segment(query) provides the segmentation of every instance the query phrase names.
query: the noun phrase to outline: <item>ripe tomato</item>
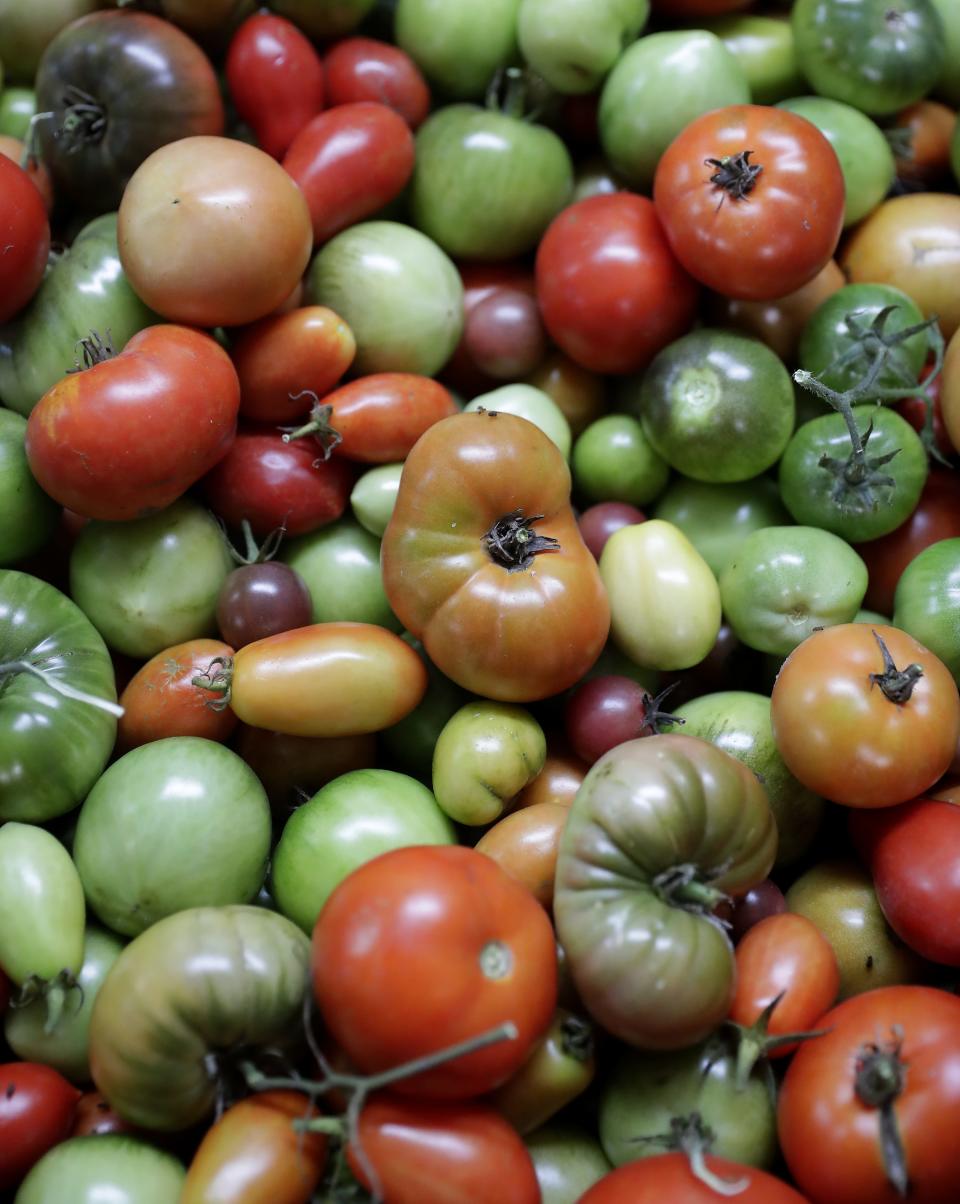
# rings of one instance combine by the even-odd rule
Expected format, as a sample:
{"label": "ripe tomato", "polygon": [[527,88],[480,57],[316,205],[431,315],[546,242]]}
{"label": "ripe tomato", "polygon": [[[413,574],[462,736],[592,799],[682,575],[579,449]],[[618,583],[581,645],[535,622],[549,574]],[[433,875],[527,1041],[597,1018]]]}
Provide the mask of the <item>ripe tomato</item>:
{"label": "ripe tomato", "polygon": [[[716,1204],[723,1196],[693,1175],[687,1155],[680,1153],[669,1153],[645,1158],[629,1163],[606,1175],[579,1199],[578,1204],[700,1204]],[[741,1204],[809,1204],[806,1198],[782,1181],[763,1171],[709,1155],[705,1159],[708,1170],[713,1174],[732,1183],[742,1183],[743,1188],[730,1196]]]}
{"label": "ripe tomato", "polygon": [[50,232],[45,206],[38,190],[26,172],[5,155],[0,154],[0,244],[4,249],[0,261],[0,321],[6,321],[14,315],[30,300],[40,283],[45,271],[50,247]]}
{"label": "ripe tomato", "polygon": [[52,211],[54,201],[53,186],[49,171],[42,161],[29,155],[24,159],[24,143],[15,137],[3,133],[0,137],[0,154],[11,160],[23,169],[36,186],[41,195],[46,210],[48,214]]}
{"label": "ripe tomato", "polygon": [[441,1099],[464,1099],[487,1092],[502,1083],[518,1068],[553,1016],[557,993],[556,952],[552,926],[536,900],[488,857],[461,846],[413,846],[382,854],[352,872],[335,890],[320,913],[312,936],[312,988],[330,1033],[358,1069],[373,1074],[477,1036],[509,1021],[517,1028],[517,1038],[503,1040],[395,1084],[395,1091]]}
{"label": "ripe tomato", "polygon": [[[956,1199],[956,1187],[960,1177],[960,1145],[955,1138],[960,1115],[960,999],[943,991],[916,985],[877,989],[847,1000],[821,1017],[819,1026],[828,1032],[801,1045],[791,1061],[781,1087],[778,1108],[779,1142],[794,1180],[815,1204],[893,1204],[906,1198],[913,1204],[949,1204]],[[899,1133],[904,1164],[898,1168],[893,1141],[883,1139],[885,1112]]]}
{"label": "ripe tomato", "polygon": [[482,835],[475,848],[495,861],[515,880],[522,884],[546,909],[552,907],[556,866],[560,840],[569,812],[569,806],[552,802],[544,802],[520,808],[500,819]]}
{"label": "ripe tomato", "polygon": [[238,114],[252,129],[261,148],[275,159],[281,158],[298,132],[324,107],[324,79],[321,59],[308,38],[291,22],[280,16],[266,12],[259,12],[249,17],[236,31],[228,49],[225,66],[227,83]]}
{"label": "ripe tomato", "polygon": [[548,333],[569,357],[587,370],[605,373],[636,373],[645,367],[659,350],[690,329],[697,303],[697,286],[672,254],[651,201],[624,191],[610,195],[594,196],[566,207],[550,224],[539,245],[536,261],[537,296]]}
{"label": "ripe tomato", "polygon": [[682,265],[696,278],[724,296],[749,300],[776,299],[795,291],[816,276],[834,254],[842,230],[845,193],[843,174],[831,144],[811,122],[788,111],[765,106],[741,105],[717,109],[694,120],[677,136],[660,159],[654,180],[654,201],[670,245]]}
{"label": "ripe tomato", "polygon": [[74,1137],[115,1133],[136,1134],[136,1128],[121,1118],[113,1109],[101,1092],[89,1091],[82,1095],[76,1105],[73,1124],[70,1135]]}
{"label": "ripe tomato", "polygon": [[92,367],[65,377],[44,395],[30,414],[26,435],[26,450],[32,473],[47,493],[69,509],[90,518],[113,521],[131,520],[167,508],[221,459],[234,440],[240,393],[237,375],[226,352],[208,335],[185,327],[158,324],[136,334],[119,354],[99,360],[94,346]]}
{"label": "ripe tomato", "polygon": [[17,1062],[0,1065],[0,1190],[13,1189],[44,1153],[70,1135],[76,1104],[82,1094],[56,1071],[42,1064],[30,1062]]}
{"label": "ripe tomato", "polygon": [[[855,807],[887,807],[915,797],[935,783],[952,763],[960,733],[960,698],[950,672],[936,656],[899,628],[851,623],[818,630],[795,649],[783,664],[772,692],[772,724],[777,747],[788,769],[810,790],[836,802]],[[878,636],[886,646],[899,673],[887,672]]]}
{"label": "ripe tomato", "polygon": [[410,56],[398,47],[382,41],[364,37],[349,37],[337,43],[327,52],[324,61],[329,102],[332,107],[363,101],[375,101],[386,105],[395,111],[414,129],[424,121],[430,109],[430,91],[422,74]]}
{"label": "ripe tomato", "polygon": [[548,755],[541,771],[520,793],[514,801],[514,808],[518,810],[541,803],[551,803],[567,807],[571,805],[589,768],[587,764],[574,756],[548,750]]}

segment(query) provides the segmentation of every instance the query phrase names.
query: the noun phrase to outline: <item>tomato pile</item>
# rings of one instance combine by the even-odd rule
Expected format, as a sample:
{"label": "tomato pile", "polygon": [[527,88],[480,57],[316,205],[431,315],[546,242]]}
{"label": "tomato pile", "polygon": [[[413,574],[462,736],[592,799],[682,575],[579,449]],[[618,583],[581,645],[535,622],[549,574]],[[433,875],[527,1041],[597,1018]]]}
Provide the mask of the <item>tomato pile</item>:
{"label": "tomato pile", "polygon": [[0,1199],[15,1204],[714,1204],[957,1204],[960,1172],[960,0],[267,0],[0,0]]}

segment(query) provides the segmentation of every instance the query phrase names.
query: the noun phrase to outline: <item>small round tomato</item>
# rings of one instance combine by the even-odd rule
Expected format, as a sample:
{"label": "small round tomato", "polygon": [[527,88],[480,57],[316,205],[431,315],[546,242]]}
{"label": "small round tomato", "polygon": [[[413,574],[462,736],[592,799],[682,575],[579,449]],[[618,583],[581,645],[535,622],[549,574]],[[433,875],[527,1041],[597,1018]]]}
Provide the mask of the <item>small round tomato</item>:
{"label": "small round tomato", "polygon": [[28,302],[38,287],[45,272],[50,244],[50,232],[45,206],[37,188],[25,171],[4,155],[0,155],[0,243],[4,247],[0,259],[0,322],[10,319]]}
{"label": "small round tomato", "polygon": [[0,1066],[0,1189],[12,1189],[43,1155],[69,1135],[76,1105],[81,1093],[56,1071],[40,1063],[16,1062]]}
{"label": "small round tomato", "polygon": [[673,252],[691,275],[723,295],[748,300],[776,299],[794,291],[817,275],[834,254],[842,228],[845,202],[844,179],[836,153],[824,135],[809,121],[785,110],[751,104],[719,108],[692,121],[673,141],[659,160],[654,183],[655,206]]}
{"label": "small round tomato", "polygon": [[548,749],[547,758],[539,774],[522,790],[513,803],[515,810],[541,803],[552,803],[567,807],[571,805],[589,768],[587,764],[576,757]]}

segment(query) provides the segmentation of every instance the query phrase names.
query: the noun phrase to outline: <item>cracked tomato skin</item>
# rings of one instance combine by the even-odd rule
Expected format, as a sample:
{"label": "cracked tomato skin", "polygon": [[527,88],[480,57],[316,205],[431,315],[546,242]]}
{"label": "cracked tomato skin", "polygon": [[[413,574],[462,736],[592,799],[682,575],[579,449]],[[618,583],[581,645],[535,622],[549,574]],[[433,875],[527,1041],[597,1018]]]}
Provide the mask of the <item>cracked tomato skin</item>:
{"label": "cracked tomato skin", "polygon": [[[581,1197],[577,1204],[715,1204],[725,1197],[693,1176],[687,1156],[681,1153],[667,1153],[629,1163],[608,1174]],[[745,1186],[737,1194],[729,1196],[740,1204],[810,1204],[807,1198],[770,1173],[707,1154],[706,1164],[710,1171],[724,1179],[743,1182]]]}
{"label": "cracked tomato skin", "polygon": [[[960,1144],[955,1140],[960,1117],[960,998],[935,988],[911,985],[882,988],[854,996],[825,1014],[816,1026],[827,1034],[803,1043],[794,1055],[781,1086],[778,1107],[779,1142],[793,1179],[814,1204],[895,1204],[905,1198],[912,1204],[954,1204],[960,1179]],[[889,1044],[901,1040],[900,1056],[906,1068],[903,1090],[893,1107],[904,1149],[909,1182],[908,1195],[899,1195],[886,1177],[880,1142],[880,1110],[862,1102],[855,1091],[855,1065],[862,1049],[872,1044]]]}
{"label": "cracked tomato skin", "polygon": [[[773,300],[797,290],[815,277],[833,256],[843,225],[845,189],[840,163],[829,141],[811,122],[786,110],[754,105],[738,105],[715,110],[695,119],[675,138],[659,161],[654,182],[654,204],[673,252],[689,274],[725,297],[743,300]],[[762,168],[746,185],[742,196],[734,186],[727,191],[710,180],[727,158],[740,155],[749,150],[749,168]]]}

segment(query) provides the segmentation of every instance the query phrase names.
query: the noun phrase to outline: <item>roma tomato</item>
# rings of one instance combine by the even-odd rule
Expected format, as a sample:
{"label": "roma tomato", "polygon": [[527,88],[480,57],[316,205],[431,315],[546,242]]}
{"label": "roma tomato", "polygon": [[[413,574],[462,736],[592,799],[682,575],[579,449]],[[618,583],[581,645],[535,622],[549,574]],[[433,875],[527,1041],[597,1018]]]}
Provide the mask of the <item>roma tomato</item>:
{"label": "roma tomato", "polygon": [[547,436],[526,420],[507,414],[461,413],[436,423],[421,437],[406,461],[396,505],[382,542],[383,579],[390,605],[411,634],[422,639],[428,655],[447,676],[465,688],[497,701],[522,702],[547,697],[572,685],[596,662],[609,629],[609,607],[595,560],[581,539],[569,499],[570,473],[560,452]]}
{"label": "roma tomato", "polygon": [[824,1015],[818,1024],[826,1034],[805,1042],[794,1055],[780,1089],[778,1117],[779,1142],[793,1178],[815,1204],[892,1204],[907,1197],[918,1204],[945,1204],[954,1198],[960,1169],[960,1148],[952,1138],[960,1111],[960,1000],[947,992],[920,986],[881,988],[845,1001]]}
{"label": "roma tomato", "polygon": [[836,802],[855,807],[887,807],[916,797],[935,783],[952,763],[960,734],[960,698],[948,669],[934,654],[899,628],[849,623],[815,632],[796,648],[783,665],[772,692],[772,722],[777,746],[788,768],[810,790]]}
{"label": "roma tomato", "polygon": [[27,1062],[14,1062],[0,1066],[0,1191],[14,1188],[35,1163],[50,1149],[65,1139],[70,1133],[75,1108],[81,1093],[56,1071],[42,1064]]}
{"label": "roma tomato", "polygon": [[380,102],[393,109],[414,129],[426,118],[430,108],[430,91],[419,69],[407,53],[398,47],[376,39],[356,36],[344,39],[329,48],[323,61],[328,99],[331,107],[364,101]]}
{"label": "roma tomato", "polygon": [[28,421],[26,448],[32,472],[44,489],[64,506],[86,517],[118,522],[138,518],[169,506],[226,454],[234,438],[240,395],[237,376],[227,353],[208,335],[179,326],[154,326],[135,335],[118,355],[102,358],[96,343],[91,346],[92,365],[82,372],[66,376],[39,401]]}
{"label": "roma tomato", "polygon": [[486,831],[474,848],[494,860],[515,880],[524,886],[547,910],[552,907],[556,863],[560,840],[568,816],[569,806],[555,802],[543,802],[523,806],[502,818]]}
{"label": "roma tomato", "polygon": [[320,57],[307,37],[291,22],[280,16],[266,12],[258,12],[244,21],[233,36],[227,54],[225,68],[228,87],[239,117],[251,127],[261,148],[276,159],[282,158],[296,134],[324,107],[324,74]]}
{"label": "roma tomato", "polygon": [[[518,1069],[553,1017],[557,991],[557,967],[554,934],[548,918],[536,900],[488,857],[460,846],[424,846],[387,852],[355,870],[332,894],[313,928],[312,987],[329,1031],[358,1069],[373,1074],[477,1036],[510,1022],[516,1035],[396,1083],[397,1092],[458,1101],[497,1088]],[[388,1010],[382,1006],[386,996],[393,1002]]]}
{"label": "roma tomato", "polygon": [[[577,1204],[661,1204],[668,1200],[673,1204],[716,1204],[718,1193],[715,1185],[710,1185],[694,1174],[687,1155],[680,1153],[667,1153],[631,1162],[605,1176],[580,1198]],[[782,1180],[762,1170],[752,1168],[718,1157],[707,1155],[704,1160],[707,1172],[729,1188],[722,1195],[734,1195],[740,1204],[811,1204],[808,1200]],[[729,1190],[738,1185],[736,1192]]]}
{"label": "roma tomato", "polygon": [[0,321],[7,321],[23,308],[37,290],[45,272],[50,245],[50,231],[45,208],[39,192],[25,171],[4,155],[0,155],[0,238],[5,249],[0,265]]}
{"label": "roma tomato", "polygon": [[571,359],[591,372],[628,373],[642,370],[658,351],[687,331],[692,323],[697,304],[697,287],[670,249],[652,203],[645,198],[624,192],[587,198],[564,209],[549,226],[538,247],[536,262],[537,297],[548,333]]}
{"label": "roma tomato", "polygon": [[310,213],[314,244],[320,244],[352,225],[374,215],[400,193],[412,174],[414,163],[414,141],[408,124],[390,107],[370,100],[335,107],[313,118],[296,135],[283,158],[283,167],[303,192]]}
{"label": "roma tomato", "polygon": [[739,299],[762,300],[780,298],[810,281],[832,257],[842,229],[844,213],[844,179],[835,151],[821,132],[807,120],[783,110],[753,104],[722,108],[693,120],[673,141],[658,162],[654,184],[654,201],[671,248],[685,269],[717,292]]}

